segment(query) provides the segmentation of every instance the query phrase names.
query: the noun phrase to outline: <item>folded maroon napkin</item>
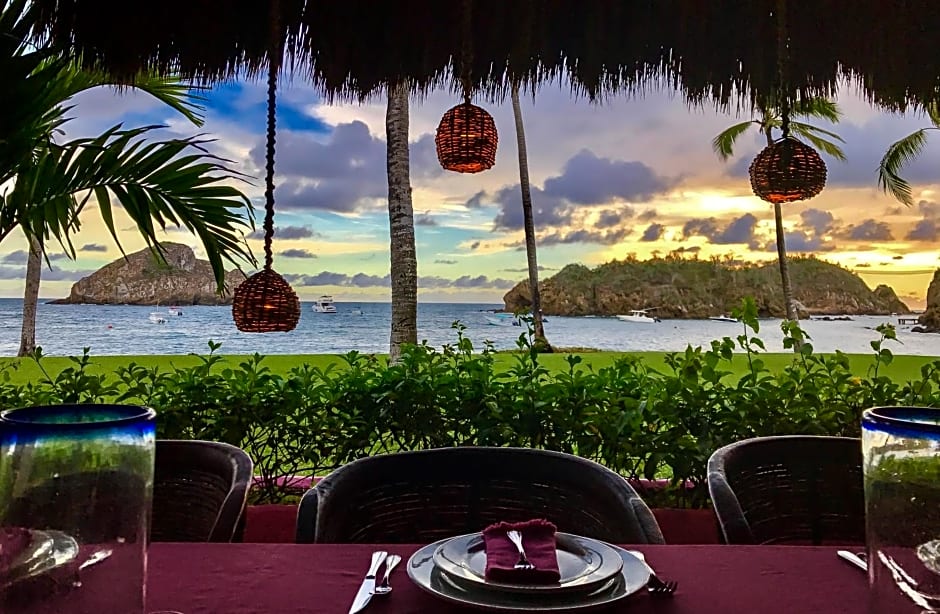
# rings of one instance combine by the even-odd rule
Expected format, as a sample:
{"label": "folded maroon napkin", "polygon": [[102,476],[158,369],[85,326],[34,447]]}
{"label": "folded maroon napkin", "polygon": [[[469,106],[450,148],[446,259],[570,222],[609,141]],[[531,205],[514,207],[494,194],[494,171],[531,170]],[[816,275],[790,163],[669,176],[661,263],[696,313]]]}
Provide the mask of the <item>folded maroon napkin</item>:
{"label": "folded maroon napkin", "polygon": [[[486,556],[485,578],[490,581],[504,583],[529,584],[550,584],[559,582],[560,576],[556,553],[556,526],[547,520],[536,519],[518,523],[500,522],[489,526],[483,530]],[[513,569],[519,558],[518,550],[507,537],[507,531],[518,530],[522,535],[523,546],[528,560],[536,568],[531,570]]]}

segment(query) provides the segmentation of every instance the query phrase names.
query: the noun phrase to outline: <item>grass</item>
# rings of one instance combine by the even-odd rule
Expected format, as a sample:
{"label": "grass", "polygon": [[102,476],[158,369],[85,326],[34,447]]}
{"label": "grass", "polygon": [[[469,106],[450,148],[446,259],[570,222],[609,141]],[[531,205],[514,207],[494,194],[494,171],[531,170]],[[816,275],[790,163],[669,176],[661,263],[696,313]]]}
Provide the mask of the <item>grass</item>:
{"label": "grass", "polygon": [[[191,355],[126,355],[122,356],[92,356],[90,373],[113,373],[116,368],[133,363],[147,367],[155,366],[163,369],[198,365],[199,357]],[[331,364],[341,367],[343,362],[339,355],[268,355],[264,362],[274,373],[287,374],[293,367],[306,363],[323,368]],[[904,382],[919,378],[921,366],[939,359],[940,357],[912,356],[894,356],[894,362],[880,372],[898,382]],[[11,374],[12,383],[23,383],[43,377],[41,371],[33,359],[0,358],[0,368],[12,363],[17,367]],[[628,354],[620,352],[587,352],[579,355],[583,358],[582,366],[598,369],[611,364],[618,358]],[[793,360],[793,355],[786,353],[768,353],[760,356],[771,371],[780,371]],[[866,375],[874,357],[867,354],[850,354],[850,365],[856,375],[862,377]],[[558,371],[567,369],[566,353],[540,355],[540,360],[549,370]],[[72,364],[68,357],[44,357],[42,361],[44,369],[53,376]],[[629,355],[639,356],[653,368],[659,370],[666,369],[663,352],[637,352]],[[731,365],[731,372],[739,376],[747,370],[747,359],[745,355],[735,355]],[[514,359],[512,352],[503,352],[496,356],[497,364],[509,369]],[[245,357],[238,355],[226,355],[225,361],[236,367]]]}

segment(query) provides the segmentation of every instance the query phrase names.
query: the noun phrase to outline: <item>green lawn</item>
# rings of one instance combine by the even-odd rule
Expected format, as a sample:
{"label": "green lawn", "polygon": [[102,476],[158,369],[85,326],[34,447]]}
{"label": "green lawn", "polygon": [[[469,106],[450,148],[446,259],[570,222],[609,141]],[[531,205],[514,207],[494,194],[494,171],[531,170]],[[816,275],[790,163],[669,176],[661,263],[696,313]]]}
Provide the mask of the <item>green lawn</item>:
{"label": "green lawn", "polygon": [[[100,356],[92,358],[93,372],[111,373],[116,368],[133,362],[148,367],[190,366],[197,363],[198,358],[190,355],[129,355],[125,356]],[[333,363],[342,364],[341,358],[334,355],[269,355],[264,363],[276,373],[287,373],[292,367],[305,363],[323,367]],[[881,372],[900,382],[918,378],[921,365],[940,359],[939,357],[895,356],[895,362]],[[0,358],[0,366],[18,362],[18,367],[12,375],[12,381],[22,383],[42,376],[34,361],[30,359]],[[625,353],[615,352],[588,352],[581,354],[584,365],[589,365],[596,369],[610,364]],[[781,369],[792,360],[793,354],[771,354],[761,355],[770,370]],[[864,376],[872,362],[872,355],[850,355],[852,369],[858,376]],[[47,357],[43,359],[44,368],[53,375],[71,364],[67,357]],[[547,367],[553,370],[566,369],[565,354],[549,354],[540,358]],[[644,358],[652,368],[665,369],[664,360],[665,353],[657,352],[633,353]],[[745,355],[736,355],[732,363],[732,371],[739,374],[747,369]],[[497,362],[508,367],[514,358],[511,353],[499,353],[496,358]],[[245,356],[232,355],[224,357],[234,365],[243,360]]]}

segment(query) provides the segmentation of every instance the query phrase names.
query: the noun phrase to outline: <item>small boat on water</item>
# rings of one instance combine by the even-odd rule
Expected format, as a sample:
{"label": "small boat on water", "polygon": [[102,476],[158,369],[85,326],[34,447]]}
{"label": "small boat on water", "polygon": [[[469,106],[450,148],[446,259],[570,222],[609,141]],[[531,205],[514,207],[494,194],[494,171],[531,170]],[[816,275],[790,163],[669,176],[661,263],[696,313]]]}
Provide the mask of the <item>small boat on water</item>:
{"label": "small boat on water", "polygon": [[313,306],[313,310],[318,313],[338,313],[334,303],[333,297],[328,295],[321,295],[315,302]]}
{"label": "small boat on water", "polygon": [[349,311],[351,315],[363,315],[363,311],[360,307],[356,307]]}
{"label": "small boat on water", "polygon": [[173,307],[168,308],[168,315],[173,316],[182,316],[183,314],[182,310],[177,307],[173,306]]}
{"label": "small boat on water", "polygon": [[488,323],[488,324],[496,326],[521,326],[521,323],[515,315],[510,313],[494,313],[491,317],[490,315],[484,316]]}
{"label": "small boat on water", "polygon": [[649,310],[632,310],[626,315],[616,315],[617,318],[622,321],[634,323],[649,324],[661,322],[660,318],[651,316],[646,312]]}
{"label": "small boat on water", "polygon": [[739,320],[737,319],[723,314],[719,316],[712,316],[708,318],[709,320],[719,322],[735,323],[739,323]]}
{"label": "small boat on water", "polygon": [[149,321],[156,324],[166,324],[168,320],[164,315],[158,312],[151,312],[148,317]]}

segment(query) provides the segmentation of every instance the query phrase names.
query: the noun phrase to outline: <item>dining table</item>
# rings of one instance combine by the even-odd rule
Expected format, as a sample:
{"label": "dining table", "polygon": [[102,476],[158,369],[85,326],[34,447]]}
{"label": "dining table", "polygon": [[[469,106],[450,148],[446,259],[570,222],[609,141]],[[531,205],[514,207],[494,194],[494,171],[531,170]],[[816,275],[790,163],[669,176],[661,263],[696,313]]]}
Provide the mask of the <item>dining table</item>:
{"label": "dining table", "polygon": [[[408,579],[405,569],[408,559],[422,544],[232,544],[154,543],[150,546],[147,591],[147,611],[172,610],[187,614],[290,614],[347,614],[375,550],[400,554],[404,561],[392,575],[392,593],[375,596],[365,610],[365,614],[392,614],[467,613],[475,610],[446,603],[420,589]],[[642,552],[660,577],[678,582],[678,590],[670,597],[656,597],[642,590],[601,611],[605,612],[700,614],[866,612],[868,600],[867,575],[837,557],[835,547],[791,546],[665,545],[625,546]],[[83,590],[107,590],[109,572],[107,561],[83,580]],[[912,604],[901,601],[899,613]]]}
{"label": "dining table", "polygon": [[[448,603],[422,590],[410,580],[405,570],[410,556],[426,544],[347,544],[151,543],[144,614],[348,614],[375,550],[401,555],[403,561],[392,575],[390,594],[374,595],[363,614],[468,614],[479,611]],[[678,582],[678,589],[670,596],[657,596],[642,588],[611,605],[592,611],[629,614],[850,613],[869,612],[867,574],[838,557],[834,546],[623,545],[642,554],[661,579]],[[119,606],[121,592],[130,590],[127,564],[116,552],[82,571],[74,589],[62,588],[18,611],[34,614],[129,614],[127,602]],[[918,613],[922,611],[900,592],[891,592],[882,611],[893,614]]]}

